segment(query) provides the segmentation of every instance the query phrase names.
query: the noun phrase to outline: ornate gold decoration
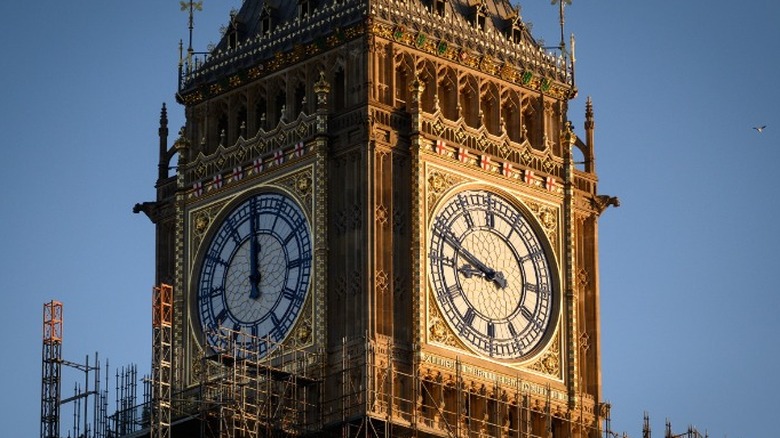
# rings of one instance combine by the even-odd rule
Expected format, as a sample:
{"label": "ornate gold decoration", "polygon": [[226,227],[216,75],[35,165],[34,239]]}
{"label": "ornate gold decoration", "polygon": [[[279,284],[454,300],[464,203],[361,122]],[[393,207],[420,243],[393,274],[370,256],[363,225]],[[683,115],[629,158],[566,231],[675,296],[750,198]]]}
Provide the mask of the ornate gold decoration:
{"label": "ornate gold decoration", "polygon": [[228,201],[224,200],[222,201],[211,205],[204,209],[197,211],[194,215],[192,221],[192,227],[190,235],[190,240],[193,251],[191,251],[192,257],[197,253],[197,250],[206,234],[215,217]]}
{"label": "ornate gold decoration", "polygon": [[542,225],[547,229],[554,229],[556,223],[556,219],[555,215],[551,209],[546,207],[541,207],[538,212],[538,216]]}
{"label": "ornate gold decoration", "polygon": [[379,204],[381,205],[376,206],[375,211],[375,219],[378,224],[385,226],[388,224],[388,212],[386,206]]}
{"label": "ornate gold decoration", "polygon": [[488,55],[484,55],[481,60],[480,65],[480,70],[486,73],[493,75],[496,73],[497,66],[492,57]]}
{"label": "ornate gold decoration", "polygon": [[377,290],[380,294],[384,295],[388,292],[389,280],[388,274],[383,270],[376,270],[375,279],[375,285]]}
{"label": "ornate gold decoration", "polygon": [[432,171],[428,177],[428,200],[429,214],[431,213],[438,200],[447,189],[460,182],[463,181],[463,178],[458,178],[451,174],[437,171]]}
{"label": "ornate gold decoration", "polygon": [[194,222],[194,227],[196,234],[201,235],[205,232],[207,228],[210,223],[211,219],[206,213],[200,213],[196,215]]}
{"label": "ornate gold decoration", "polygon": [[578,272],[577,274],[578,282],[579,286],[582,288],[586,287],[589,283],[589,277],[588,272],[584,269],[581,268]]}
{"label": "ornate gold decoration", "polygon": [[308,321],[303,321],[296,330],[295,335],[295,341],[299,344],[307,344],[311,343],[312,328]]}
{"label": "ornate gold decoration", "polygon": [[[453,347],[460,347],[457,342],[452,332],[443,320],[436,306],[432,304],[429,309],[428,330],[431,341]],[[432,295],[429,302],[433,303],[435,299]]]}
{"label": "ornate gold decoration", "polygon": [[295,186],[299,194],[304,196],[308,196],[311,194],[312,182],[310,174],[305,174],[296,178]]}
{"label": "ornate gold decoration", "polygon": [[556,336],[549,349],[538,359],[529,366],[529,369],[557,378],[560,378],[561,366],[560,343],[558,337]]}
{"label": "ornate gold decoration", "polygon": [[298,171],[279,180],[279,184],[293,190],[298,196],[303,208],[309,213],[311,214],[312,202],[313,195],[312,172],[311,168],[307,167]]}

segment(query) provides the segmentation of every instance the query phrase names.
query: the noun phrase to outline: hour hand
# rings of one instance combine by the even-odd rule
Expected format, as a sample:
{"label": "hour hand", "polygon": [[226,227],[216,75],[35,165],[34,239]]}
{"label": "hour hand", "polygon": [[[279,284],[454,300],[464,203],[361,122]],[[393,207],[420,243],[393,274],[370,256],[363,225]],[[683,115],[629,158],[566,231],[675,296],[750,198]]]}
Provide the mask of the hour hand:
{"label": "hour hand", "polygon": [[458,272],[459,272],[465,276],[463,277],[470,278],[475,275],[481,277],[485,277],[485,274],[480,270],[471,266],[471,265],[467,264],[458,268]]}
{"label": "hour hand", "polygon": [[475,268],[468,264],[459,267],[457,270],[467,278],[470,278],[475,275],[486,279],[493,282],[502,289],[506,288],[507,282],[502,272],[493,270],[483,265],[478,268]]}

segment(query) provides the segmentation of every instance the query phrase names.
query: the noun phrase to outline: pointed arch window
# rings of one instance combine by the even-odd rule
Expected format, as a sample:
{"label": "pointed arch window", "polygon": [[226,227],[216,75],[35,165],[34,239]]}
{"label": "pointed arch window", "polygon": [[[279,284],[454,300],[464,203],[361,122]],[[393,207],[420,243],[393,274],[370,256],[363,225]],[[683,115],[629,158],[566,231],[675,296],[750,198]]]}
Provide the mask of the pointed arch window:
{"label": "pointed arch window", "polygon": [[298,14],[299,20],[309,16],[313,11],[314,5],[312,0],[298,0]]}
{"label": "pointed arch window", "polygon": [[444,16],[445,14],[445,10],[446,0],[434,0],[433,5],[433,9],[436,14],[440,16]]}
{"label": "pointed arch window", "polygon": [[239,33],[241,25],[237,17],[237,12],[234,8],[230,13],[230,21],[228,27],[225,32],[227,37],[227,43],[229,50],[238,46],[239,37]]}
{"label": "pointed arch window", "polygon": [[486,26],[487,18],[487,9],[484,0],[481,0],[473,6],[474,10],[473,16],[474,20],[473,23],[477,28],[481,30],[485,30]]}
{"label": "pointed arch window", "polygon": [[263,7],[260,17],[260,27],[261,35],[266,35],[270,33],[273,29],[273,11],[271,6],[266,2]]}
{"label": "pointed arch window", "polygon": [[518,5],[518,9],[514,10],[513,13],[509,18],[508,35],[507,35],[510,40],[518,45],[522,41],[523,37],[523,33],[525,30],[525,25],[520,14],[520,10]]}

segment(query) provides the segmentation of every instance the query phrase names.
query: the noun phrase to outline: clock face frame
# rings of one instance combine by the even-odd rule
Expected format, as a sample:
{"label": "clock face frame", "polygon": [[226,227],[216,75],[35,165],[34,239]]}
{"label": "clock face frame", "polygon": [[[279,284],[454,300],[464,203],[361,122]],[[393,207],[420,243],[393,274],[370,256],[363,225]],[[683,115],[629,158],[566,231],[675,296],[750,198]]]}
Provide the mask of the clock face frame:
{"label": "clock face frame", "polygon": [[429,277],[435,299],[443,318],[459,339],[478,354],[497,360],[513,361],[526,359],[537,353],[551,336],[558,318],[559,298],[555,263],[546,238],[527,211],[510,197],[487,189],[478,188],[459,191],[443,200],[430,220],[428,245]]}
{"label": "clock face frame", "polygon": [[239,333],[232,340],[237,347],[252,350],[261,358],[286,338],[300,314],[308,292],[312,271],[312,247],[310,226],[299,204],[288,195],[275,191],[262,191],[243,198],[229,208],[228,213],[215,222],[201,258],[196,284],[196,305],[207,344],[214,349],[226,348],[228,340],[216,333],[222,326]]}

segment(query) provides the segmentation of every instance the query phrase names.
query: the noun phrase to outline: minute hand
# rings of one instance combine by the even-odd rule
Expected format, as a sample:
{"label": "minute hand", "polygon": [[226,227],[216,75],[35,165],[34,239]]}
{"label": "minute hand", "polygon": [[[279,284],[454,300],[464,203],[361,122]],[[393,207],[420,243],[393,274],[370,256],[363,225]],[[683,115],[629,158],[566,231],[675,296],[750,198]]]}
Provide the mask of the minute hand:
{"label": "minute hand", "polygon": [[462,245],[452,234],[444,230],[443,235],[444,239],[450,243],[455,249],[463,255],[466,260],[475,266],[478,270],[482,272],[487,279],[496,283],[502,289],[507,286],[507,282],[502,272],[490,268],[465,248]]}
{"label": "minute hand", "polygon": [[251,232],[250,241],[250,272],[249,279],[251,287],[249,298],[256,299],[260,296],[259,286],[260,278],[258,266],[258,261],[259,245],[257,241],[256,232],[257,232],[255,223],[254,210],[250,220],[250,234]]}

